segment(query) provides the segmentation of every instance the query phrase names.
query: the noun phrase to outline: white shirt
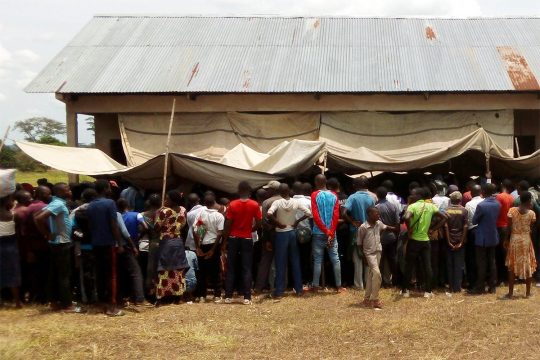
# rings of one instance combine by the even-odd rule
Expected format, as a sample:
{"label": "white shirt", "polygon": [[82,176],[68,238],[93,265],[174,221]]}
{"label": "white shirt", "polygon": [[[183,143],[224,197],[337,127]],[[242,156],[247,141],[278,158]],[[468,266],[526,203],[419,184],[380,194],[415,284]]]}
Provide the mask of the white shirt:
{"label": "white shirt", "polygon": [[191,250],[195,250],[196,246],[195,245],[195,241],[193,235],[193,226],[196,220],[200,213],[203,209],[207,208],[202,205],[196,205],[187,213],[186,217],[186,221],[188,226],[188,233],[186,239],[185,246],[186,248]]}
{"label": "white shirt", "polygon": [[[311,199],[309,196],[299,195],[294,195],[293,198],[294,199],[311,211]],[[302,221],[298,224],[298,228],[311,228],[309,218]],[[302,219],[301,218],[305,215],[303,211],[301,210],[297,210],[296,215],[296,220]]]}
{"label": "white shirt", "polygon": [[223,231],[224,225],[225,217],[215,209],[209,209],[205,207],[200,211],[199,210],[199,215],[194,222],[193,229],[196,233],[201,222],[206,228],[206,232],[203,239],[201,239],[201,245],[210,245],[215,243],[218,237],[218,232]]}
{"label": "white shirt", "polygon": [[15,235],[15,223],[12,219],[11,221],[0,221],[0,236],[10,236]]}
{"label": "white shirt", "polygon": [[468,226],[469,230],[474,228],[478,225],[473,225],[472,221],[478,204],[484,200],[481,196],[475,196],[477,197],[473,197],[469,202],[468,201],[465,207],[468,211]]}
{"label": "white shirt", "polygon": [[449,198],[445,196],[441,196],[437,194],[432,199],[433,203],[438,207],[439,211],[444,212],[449,206],[450,199]]}
{"label": "white shirt", "polygon": [[294,229],[293,227],[297,219],[296,215],[298,210],[302,211],[306,215],[309,217],[311,216],[311,211],[299,201],[293,198],[286,199],[282,198],[273,202],[269,210],[268,211],[268,215],[276,214],[276,220],[280,223],[286,226],[282,229],[276,227],[275,232],[283,232],[290,231]]}
{"label": "white shirt", "polygon": [[[395,194],[391,192],[388,192],[386,198],[387,201],[393,204],[397,208],[399,212],[398,215],[403,211],[403,205],[400,201],[400,198]],[[377,199],[376,202],[378,201]]]}

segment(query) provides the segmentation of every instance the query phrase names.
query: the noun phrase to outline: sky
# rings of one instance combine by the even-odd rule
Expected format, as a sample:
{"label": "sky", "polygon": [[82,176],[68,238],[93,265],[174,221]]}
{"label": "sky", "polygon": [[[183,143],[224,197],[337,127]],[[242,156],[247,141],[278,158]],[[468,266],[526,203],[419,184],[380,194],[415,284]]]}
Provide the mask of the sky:
{"label": "sky", "polygon": [[[287,15],[310,16],[422,16],[453,17],[504,16],[540,16],[540,0],[329,0],[277,0],[269,1],[247,0],[112,0],[0,0],[0,137],[10,123],[36,116],[43,116],[65,122],[65,108],[63,103],[55,99],[54,94],[26,94],[23,89],[95,14],[163,14],[186,15]],[[79,142],[92,144],[93,138],[86,128],[82,115],[79,119]],[[9,139],[22,139],[22,134],[11,131]]]}

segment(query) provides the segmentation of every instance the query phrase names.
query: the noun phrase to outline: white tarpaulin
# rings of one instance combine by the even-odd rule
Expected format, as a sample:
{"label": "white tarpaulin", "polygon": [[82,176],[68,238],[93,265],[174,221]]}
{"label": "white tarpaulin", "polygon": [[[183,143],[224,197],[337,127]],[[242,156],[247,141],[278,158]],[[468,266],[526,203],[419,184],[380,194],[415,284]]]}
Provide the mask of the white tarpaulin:
{"label": "white tarpaulin", "polygon": [[[257,114],[235,113],[179,113],[175,114],[170,145],[171,152],[185,154],[190,154],[207,160],[220,161],[227,153],[238,145],[243,144],[256,152],[269,153],[272,149],[286,141],[299,140],[318,140],[320,114],[315,112],[300,113]],[[156,155],[164,153],[166,142],[170,115],[166,114],[142,115],[119,115],[119,125],[127,160],[129,165],[139,165]]]}
{"label": "white tarpaulin", "polygon": [[513,141],[514,125],[513,112],[509,110],[495,111],[424,112],[400,113],[364,112],[321,112],[321,119],[320,140],[326,142],[328,150],[337,154],[345,154],[361,146],[376,151],[390,151],[408,148],[420,147],[424,144],[439,142],[452,142],[463,138],[482,127],[494,142],[509,155],[513,155]]}
{"label": "white tarpaulin", "polygon": [[[513,119],[510,111],[483,111],[479,112],[455,112],[388,114],[363,112],[275,114],[241,114],[231,113],[209,114],[176,114],[171,143],[170,179],[186,179],[228,192],[234,192],[238,181],[246,180],[256,187],[270,180],[299,175],[312,167],[323,154],[327,154],[327,165],[330,170],[352,174],[367,171],[409,171],[438,165],[468,155],[467,169],[483,173],[485,164],[482,159],[488,153],[494,168],[501,172],[498,177],[516,175],[528,177],[540,176],[540,152],[514,160],[507,152],[511,147]],[[132,165],[125,168],[97,149],[72,148],[17,142],[22,150],[35,159],[53,168],[77,174],[121,176],[141,186],[160,188],[163,168],[163,152],[165,148],[168,119],[166,115],[144,116],[140,115],[121,115],[119,122],[126,155]]]}
{"label": "white tarpaulin", "polygon": [[99,149],[89,148],[82,148],[68,147],[40,144],[24,141],[16,141],[17,146],[28,155],[38,161],[48,166],[68,173],[84,175],[105,175],[126,169],[126,167],[111,158]]}

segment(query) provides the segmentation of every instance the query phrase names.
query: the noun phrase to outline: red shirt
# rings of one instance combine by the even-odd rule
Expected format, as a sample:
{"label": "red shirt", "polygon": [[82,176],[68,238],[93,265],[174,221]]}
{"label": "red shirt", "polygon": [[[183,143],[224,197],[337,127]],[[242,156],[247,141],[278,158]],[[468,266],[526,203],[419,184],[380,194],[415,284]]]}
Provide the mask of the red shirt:
{"label": "red shirt", "polygon": [[258,203],[254,200],[248,199],[247,201],[239,200],[235,200],[231,202],[227,210],[226,219],[231,220],[231,228],[229,236],[248,239],[252,239],[252,231],[254,223],[254,220],[262,220],[262,213]]}
{"label": "red shirt", "polygon": [[462,200],[461,205],[464,206],[472,199],[471,191],[465,191],[462,196]]}
{"label": "red shirt", "polygon": [[513,196],[505,192],[502,192],[496,196],[496,200],[500,203],[501,206],[498,218],[496,224],[497,227],[499,228],[508,226],[508,212],[511,207],[513,207],[514,200]]}

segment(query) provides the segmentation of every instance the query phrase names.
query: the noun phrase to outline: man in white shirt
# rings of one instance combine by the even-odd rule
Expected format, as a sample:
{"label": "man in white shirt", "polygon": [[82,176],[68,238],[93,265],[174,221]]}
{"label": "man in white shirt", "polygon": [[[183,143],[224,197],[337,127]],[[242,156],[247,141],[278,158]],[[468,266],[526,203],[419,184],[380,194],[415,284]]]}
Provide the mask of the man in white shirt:
{"label": "man in white shirt", "polygon": [[215,195],[211,192],[207,192],[204,198],[204,206],[200,211],[193,225],[193,235],[195,242],[199,270],[197,276],[197,288],[194,295],[198,298],[199,302],[205,302],[207,294],[207,278],[210,278],[214,288],[214,301],[218,303],[221,299],[220,253],[220,246],[225,219],[223,215],[215,208]]}
{"label": "man in white shirt", "polygon": [[[276,274],[274,298],[278,300],[282,297],[285,290],[286,281],[285,276],[288,258],[290,258],[292,263],[291,270],[293,275],[294,289],[297,295],[302,295],[302,281],[298,247],[296,237],[296,228],[301,221],[308,219],[311,215],[311,211],[305,206],[297,200],[290,198],[290,190],[288,184],[281,184],[279,191],[282,198],[273,202],[267,213],[268,217],[276,226],[276,231],[274,247]],[[297,219],[296,215],[299,209],[305,215]]]}
{"label": "man in white shirt", "polygon": [[475,247],[476,225],[473,224],[473,218],[478,204],[483,201],[481,194],[481,185],[474,185],[471,189],[471,193],[472,199],[466,203],[465,207],[468,212],[468,226],[467,241],[465,245],[465,255],[466,277],[470,289],[472,289],[476,283],[476,268]]}
{"label": "man in white shirt", "polygon": [[440,181],[435,181],[435,185],[437,193],[432,199],[433,203],[438,207],[439,211],[444,212],[448,208],[450,203],[450,199],[446,195],[447,188],[445,183]]}
{"label": "man in white shirt", "polygon": [[196,250],[195,242],[193,234],[193,228],[195,221],[198,217],[202,210],[203,210],[204,206],[200,204],[200,199],[198,195],[194,193],[189,194],[187,199],[188,203],[188,207],[189,211],[188,211],[186,216],[188,231],[185,244],[185,248],[194,251]]}

